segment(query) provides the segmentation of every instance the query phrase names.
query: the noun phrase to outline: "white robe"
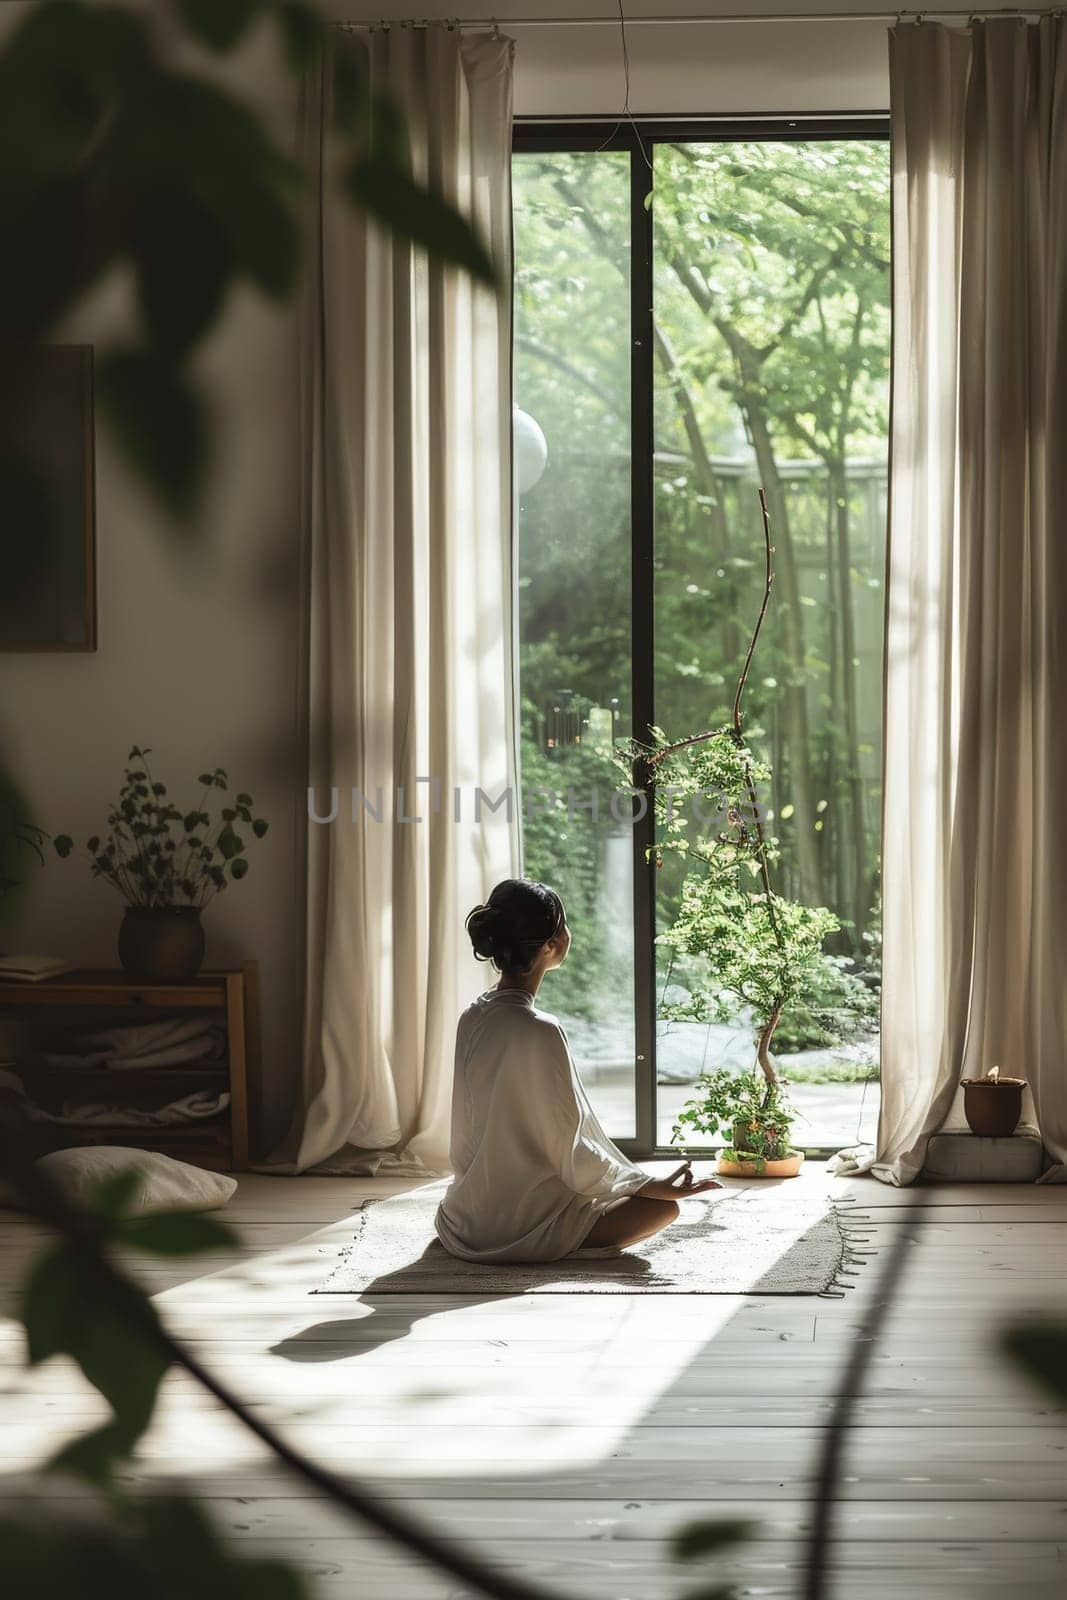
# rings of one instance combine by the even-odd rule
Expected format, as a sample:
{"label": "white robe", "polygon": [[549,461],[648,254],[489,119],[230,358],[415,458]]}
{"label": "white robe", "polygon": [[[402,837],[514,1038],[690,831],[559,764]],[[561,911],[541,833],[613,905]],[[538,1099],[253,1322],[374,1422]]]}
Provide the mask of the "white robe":
{"label": "white robe", "polygon": [[439,1239],[453,1255],[481,1262],[558,1260],[579,1248],[599,1215],[650,1182],[650,1175],[633,1165],[608,1138],[591,1108],[576,1071],[564,1030],[555,1017],[536,1008],[530,994],[516,988],[485,992],[466,1009],[458,1022],[452,1104],[451,1162],[455,1176],[438,1209],[435,1224]]}

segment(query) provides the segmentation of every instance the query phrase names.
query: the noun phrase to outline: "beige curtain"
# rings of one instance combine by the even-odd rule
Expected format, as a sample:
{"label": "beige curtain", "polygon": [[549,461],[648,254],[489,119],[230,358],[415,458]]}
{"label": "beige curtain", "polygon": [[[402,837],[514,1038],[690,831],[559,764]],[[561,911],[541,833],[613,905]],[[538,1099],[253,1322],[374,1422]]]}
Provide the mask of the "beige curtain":
{"label": "beige curtain", "polygon": [[1067,834],[1060,822],[1067,788],[1067,621],[1067,48],[1062,18],[1049,16],[1034,25],[1019,19],[986,20],[961,31],[926,22],[896,26],[890,36],[893,171],[894,329],[889,579],[886,656],[884,875],[883,1094],[875,1174],[905,1184],[920,1172],[929,1134],[959,1124],[959,1081],[999,1064],[1003,1072],[1027,1077],[1055,1179],[1063,1177],[1067,1146]]}
{"label": "beige curtain", "polygon": [[[485,984],[462,928],[465,913],[518,867],[518,805],[491,807],[515,783],[512,655],[510,303],[393,239],[343,201],[330,135],[329,61],[304,109],[304,144],[317,178],[303,356],[304,519],[308,544],[308,642],[309,770],[316,815],[334,819],[308,824],[308,907],[303,1087],[287,1156],[296,1169],[437,1173],[447,1170],[452,1055],[457,1014]],[[348,52],[404,109],[416,174],[431,181],[478,225],[507,286],[510,280],[511,40],[432,26],[363,32],[335,29],[331,50]]]}

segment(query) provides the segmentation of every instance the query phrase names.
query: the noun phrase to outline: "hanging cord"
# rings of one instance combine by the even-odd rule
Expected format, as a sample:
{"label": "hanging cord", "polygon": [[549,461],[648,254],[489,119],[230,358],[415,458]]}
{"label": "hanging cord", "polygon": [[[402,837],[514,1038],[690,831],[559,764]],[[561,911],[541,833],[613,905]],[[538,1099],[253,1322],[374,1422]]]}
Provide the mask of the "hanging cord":
{"label": "hanging cord", "polygon": [[859,1146],[863,1141],[863,1124],[869,1079],[865,1077],[862,1082],[861,1100],[857,1119],[855,1143]]}
{"label": "hanging cord", "polygon": [[624,101],[622,111],[610,133],[595,153],[600,153],[617,133],[624,119],[628,121],[632,129],[642,157],[650,173],[653,173],[653,166],[641,137],[639,129],[630,107],[630,65],[623,0],[618,0],[619,21],[624,77]]}

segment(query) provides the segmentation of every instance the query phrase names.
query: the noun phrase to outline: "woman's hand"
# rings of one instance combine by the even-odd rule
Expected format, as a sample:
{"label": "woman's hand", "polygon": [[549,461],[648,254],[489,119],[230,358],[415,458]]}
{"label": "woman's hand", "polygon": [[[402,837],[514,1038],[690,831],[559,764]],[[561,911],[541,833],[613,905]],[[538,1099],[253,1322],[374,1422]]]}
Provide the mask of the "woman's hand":
{"label": "woman's hand", "polygon": [[724,1186],[712,1178],[697,1180],[693,1174],[690,1161],[686,1161],[665,1179],[652,1179],[638,1191],[639,1195],[660,1200],[676,1200],[693,1196],[706,1191],[720,1189]]}

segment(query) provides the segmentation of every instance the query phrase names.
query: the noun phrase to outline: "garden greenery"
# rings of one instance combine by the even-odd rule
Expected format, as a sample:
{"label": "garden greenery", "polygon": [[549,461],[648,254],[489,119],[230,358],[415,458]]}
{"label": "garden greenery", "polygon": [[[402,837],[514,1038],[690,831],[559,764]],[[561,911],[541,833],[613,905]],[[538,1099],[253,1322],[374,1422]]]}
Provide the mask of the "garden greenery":
{"label": "garden greenery", "polygon": [[[677,954],[702,961],[705,980],[685,1001],[663,1004],[660,1015],[693,1020],[732,1019],[740,1008],[753,1016],[756,1034],[754,1073],[732,1079],[729,1073],[701,1074],[695,1096],[683,1109],[673,1132],[676,1140],[689,1128],[710,1135],[729,1133],[727,1154],[753,1157],[760,1165],[788,1152],[788,1135],[794,1114],[771,1057],[771,1044],[782,1016],[805,991],[823,952],[823,942],[840,924],[826,907],[810,907],[774,892],[770,869],[778,860],[777,842],[765,826],[760,790],[771,778],[767,764],[756,759],[744,735],[743,699],[770,603],[775,577],[767,498],[760,488],[764,577],[762,598],[735,687],[730,722],[670,742],[659,728],[652,745],[631,744],[620,756],[620,762],[635,763],[652,787],[658,827],[657,865],[671,852],[686,862],[679,909],[658,942]],[[692,828],[694,817],[713,818],[710,827]]]}
{"label": "garden greenery", "polygon": [[[776,888],[804,906],[829,906],[838,920],[806,993],[791,1006],[775,1039],[780,1051],[844,1041],[873,1032],[871,927],[877,891],[880,799],[878,732],[889,338],[889,160],[881,139],[660,141],[649,148],[654,224],[655,720],[670,729],[726,724],[761,585],[755,482],[766,487],[774,523],[780,593],[747,694],[749,746],[772,770],[763,796],[777,841]],[[519,150],[514,160],[516,399],[546,433],[549,466],[520,507],[519,578],[523,769],[551,760],[555,787],[589,788],[578,749],[545,752],[543,718],[564,686],[585,706],[619,705],[619,723],[629,729],[633,661],[630,384],[630,347],[617,333],[629,316],[631,245],[629,151]],[[551,981],[560,1011],[606,1023],[632,1009],[632,974],[618,974],[607,955],[616,901],[602,835],[584,819],[563,843],[568,872],[578,863],[586,908],[567,964]],[[524,864],[532,875],[556,882],[558,841],[540,818],[524,828]],[[655,884],[659,926],[670,926],[679,907],[686,862],[668,852]],[[660,990],[673,952],[661,945]],[[846,960],[839,985],[829,965]]]}

